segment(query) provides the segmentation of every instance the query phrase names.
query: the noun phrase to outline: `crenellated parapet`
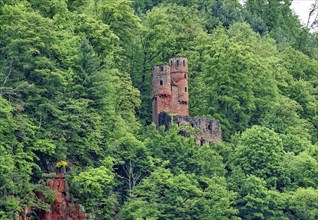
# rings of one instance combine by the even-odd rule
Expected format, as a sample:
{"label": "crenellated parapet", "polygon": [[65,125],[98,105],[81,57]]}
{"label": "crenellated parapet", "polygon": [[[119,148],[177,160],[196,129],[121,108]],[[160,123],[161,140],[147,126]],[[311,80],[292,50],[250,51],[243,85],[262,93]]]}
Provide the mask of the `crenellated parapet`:
{"label": "crenellated parapet", "polygon": [[170,126],[170,123],[176,123],[180,125],[188,123],[195,129],[199,131],[196,135],[196,143],[200,144],[209,143],[212,141],[221,141],[221,130],[219,122],[208,119],[203,117],[195,118],[189,116],[189,103],[188,72],[188,59],[185,57],[176,57],[169,59],[168,64],[154,65],[152,71],[152,88],[151,86],[152,113],[153,121],[157,127],[164,125],[168,130]]}
{"label": "crenellated parapet", "polygon": [[188,62],[187,58],[183,57],[176,57],[169,59],[169,64],[154,65],[152,69],[152,78],[151,95],[152,105],[153,119],[154,123],[158,126],[158,114],[163,111],[173,113],[179,115],[189,115],[188,98]]}
{"label": "crenellated parapet", "polygon": [[182,126],[185,125],[189,126],[194,129],[195,142],[200,145],[206,144],[213,142],[220,142],[222,139],[221,133],[221,129],[219,121],[213,120],[203,117],[195,117],[175,115],[170,114],[165,112],[161,112],[158,116],[158,122],[159,126],[164,126],[166,130],[170,130],[171,124],[176,124],[182,128],[187,129],[187,131],[182,131],[182,129],[181,130],[182,134],[184,134],[189,130],[186,126]]}

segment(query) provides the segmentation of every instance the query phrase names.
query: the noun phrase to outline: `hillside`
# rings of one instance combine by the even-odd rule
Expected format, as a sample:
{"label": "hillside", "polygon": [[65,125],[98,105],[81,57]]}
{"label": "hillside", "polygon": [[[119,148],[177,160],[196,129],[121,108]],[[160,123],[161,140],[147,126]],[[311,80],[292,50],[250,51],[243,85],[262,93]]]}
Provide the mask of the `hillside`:
{"label": "hillside", "polygon": [[[39,218],[39,212],[48,210],[55,199],[45,181],[55,168],[65,167],[73,201],[82,205],[88,214],[98,219],[318,219],[318,38],[316,33],[302,26],[290,9],[291,0],[271,0],[267,1],[247,0],[243,7],[238,0],[1,0],[0,4],[0,220],[15,219],[20,211],[30,206],[34,220]],[[174,56],[186,57],[188,61],[188,75],[189,111],[191,116],[206,117],[220,122],[223,142],[214,142],[200,146],[195,143],[193,132],[190,128],[185,136],[179,135],[181,127],[172,126],[170,130],[157,129],[152,122],[151,99],[151,72],[154,65],[166,63]]]}

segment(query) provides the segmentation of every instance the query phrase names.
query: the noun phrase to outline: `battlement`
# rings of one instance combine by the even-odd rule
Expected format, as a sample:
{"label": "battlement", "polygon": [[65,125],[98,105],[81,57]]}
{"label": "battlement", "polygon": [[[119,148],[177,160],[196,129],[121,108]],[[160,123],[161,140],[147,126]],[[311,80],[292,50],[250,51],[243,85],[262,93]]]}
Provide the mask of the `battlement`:
{"label": "battlement", "polygon": [[[188,82],[188,60],[184,57],[177,57],[169,59],[169,65],[163,64],[153,66],[152,71],[152,83],[151,92],[153,122],[158,126],[164,125],[169,130],[171,122],[180,125],[188,123],[197,131],[196,136],[196,143],[200,144],[209,143],[212,141],[221,141],[221,130],[218,121],[214,121],[206,118],[194,118],[189,116]],[[172,114],[177,116],[171,116]]]}
{"label": "battlement", "polygon": [[161,75],[170,74],[170,66],[166,64],[160,64],[158,65],[154,65],[152,69],[152,74],[155,75]]}
{"label": "battlement", "polygon": [[158,114],[163,111],[170,112],[179,115],[189,115],[188,106],[188,62],[187,58],[183,57],[177,57],[169,59],[169,64],[162,64],[153,66],[152,71],[152,80],[151,95],[152,105],[153,119],[154,123],[158,126]]}
{"label": "battlement", "polygon": [[212,120],[204,117],[194,117],[188,116],[172,115],[168,113],[164,112],[160,112],[158,116],[158,122],[159,126],[164,126],[166,130],[170,129],[172,123],[177,125],[181,127],[181,134],[184,135],[189,131],[183,131],[181,126],[187,124],[193,128],[193,130],[195,137],[195,142],[201,146],[206,143],[216,142],[220,142],[222,138],[221,137],[221,130],[219,121]]}
{"label": "battlement", "polygon": [[181,72],[184,73],[188,73],[188,59],[184,57],[173,57],[175,58],[170,58],[169,60],[170,70],[171,68],[171,73]]}

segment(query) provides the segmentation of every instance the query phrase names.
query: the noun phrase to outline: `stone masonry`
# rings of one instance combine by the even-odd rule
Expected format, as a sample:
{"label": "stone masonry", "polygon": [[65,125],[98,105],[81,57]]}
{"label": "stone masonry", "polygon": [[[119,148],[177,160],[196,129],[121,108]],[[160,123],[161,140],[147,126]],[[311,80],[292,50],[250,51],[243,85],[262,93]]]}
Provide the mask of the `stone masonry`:
{"label": "stone masonry", "polygon": [[169,64],[154,65],[152,71],[152,84],[151,88],[152,108],[152,118],[157,127],[164,125],[166,129],[169,129],[172,122],[180,125],[187,123],[195,129],[199,131],[196,134],[196,143],[202,145],[205,143],[209,143],[212,141],[221,141],[221,131],[219,122],[202,117],[196,117],[194,118],[189,116],[189,112],[188,83],[188,60],[184,57],[177,57],[169,59]]}

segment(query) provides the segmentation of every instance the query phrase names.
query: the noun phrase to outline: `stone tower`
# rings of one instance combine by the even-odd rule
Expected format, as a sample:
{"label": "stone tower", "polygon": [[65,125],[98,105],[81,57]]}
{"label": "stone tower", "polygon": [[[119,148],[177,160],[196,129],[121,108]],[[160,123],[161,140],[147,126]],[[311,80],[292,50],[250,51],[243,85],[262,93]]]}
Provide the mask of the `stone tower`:
{"label": "stone tower", "polygon": [[161,112],[170,112],[170,105],[172,98],[171,82],[170,67],[169,65],[155,65],[152,70],[152,95],[151,93],[152,101],[152,113],[153,121],[158,127],[158,114]]}
{"label": "stone tower", "polygon": [[170,107],[170,111],[175,114],[178,115],[187,116],[189,115],[188,100],[188,62],[187,58],[181,57],[176,57],[178,58],[173,58],[169,60],[171,76],[172,100]]}
{"label": "stone tower", "polygon": [[161,112],[173,113],[173,114],[185,116],[189,115],[188,100],[188,63],[187,58],[181,57],[177,57],[169,60],[169,65],[155,65],[152,70],[152,92],[151,96],[152,100],[152,109],[153,121],[158,127],[158,114]]}
{"label": "stone tower", "polygon": [[202,145],[206,143],[210,143],[212,141],[221,141],[221,131],[219,122],[202,117],[198,117],[194,118],[189,116],[188,79],[188,60],[184,57],[177,57],[169,59],[169,65],[163,64],[153,66],[152,73],[151,100],[152,98],[152,113],[153,121],[157,127],[163,125],[166,129],[170,129],[171,123],[181,125],[185,123],[189,124],[196,131],[195,138],[196,143]]}

